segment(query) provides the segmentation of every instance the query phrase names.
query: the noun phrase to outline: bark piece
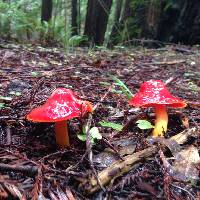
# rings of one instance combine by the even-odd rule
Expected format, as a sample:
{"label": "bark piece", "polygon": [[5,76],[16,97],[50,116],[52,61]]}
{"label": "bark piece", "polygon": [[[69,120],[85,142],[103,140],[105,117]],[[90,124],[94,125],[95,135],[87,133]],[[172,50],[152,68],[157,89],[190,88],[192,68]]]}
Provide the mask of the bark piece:
{"label": "bark piece", "polygon": [[[125,160],[119,160],[115,162],[111,165],[100,172],[98,174],[98,178],[101,183],[102,186],[106,185],[112,180],[126,173],[132,169],[136,163],[140,162],[145,159],[149,157],[153,156],[159,151],[159,147],[155,145],[151,145],[153,146],[147,148],[143,150],[124,157],[122,158]],[[100,189],[100,187],[95,177],[91,177],[88,181],[88,179],[83,181],[79,186],[80,189],[87,195],[88,195],[92,194]],[[182,144],[186,141],[188,136],[193,135],[196,130],[195,128],[191,128],[193,129],[188,129],[170,138],[171,140],[175,140],[178,144]]]}

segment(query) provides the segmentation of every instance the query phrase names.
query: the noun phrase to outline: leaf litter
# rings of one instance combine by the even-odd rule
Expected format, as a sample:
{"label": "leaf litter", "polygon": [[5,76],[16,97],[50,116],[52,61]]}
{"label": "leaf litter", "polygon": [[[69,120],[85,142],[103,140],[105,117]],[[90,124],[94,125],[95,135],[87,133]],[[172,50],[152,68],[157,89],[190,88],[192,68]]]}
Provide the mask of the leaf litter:
{"label": "leaf litter", "polygon": [[[170,198],[175,199],[191,199],[200,197],[199,164],[200,138],[199,127],[200,123],[199,116],[199,89],[200,85],[199,68],[199,50],[196,46],[187,53],[177,51],[174,46],[167,46],[161,49],[145,49],[141,48],[118,50],[99,50],[90,52],[83,48],[67,54],[63,50],[42,48],[38,46],[29,46],[7,45],[3,44],[0,49],[1,64],[0,77],[1,114],[0,119],[0,190],[2,199],[16,198],[21,199],[99,199],[103,198],[112,199],[149,199],[153,198],[164,199]],[[96,172],[98,172],[121,159],[125,156],[145,149],[151,145],[147,138],[152,132],[148,129],[138,129],[136,120],[147,120],[153,125],[154,117],[148,109],[136,109],[129,107],[127,97],[137,92],[141,83],[151,79],[159,79],[165,81],[170,91],[188,102],[188,107],[179,111],[169,110],[169,126],[166,138],[187,129],[182,121],[183,116],[187,116],[189,128],[196,127],[195,135],[189,137],[185,144],[179,145],[172,142],[158,142],[167,146],[171,150],[162,154],[161,150],[147,159],[142,159],[125,174],[113,179],[110,184],[106,187],[107,191],[99,190],[89,197],[77,187],[78,183],[86,180]],[[94,170],[90,165],[91,164],[85,155],[87,148],[84,142],[80,141],[77,137],[82,125],[88,119],[72,120],[70,126],[72,146],[68,149],[61,150],[56,147],[53,132],[53,124],[30,123],[25,120],[26,114],[38,105],[42,105],[54,89],[59,87],[72,88],[82,100],[88,100],[98,106],[92,116],[92,127],[97,127],[103,138],[92,145]],[[121,125],[117,130],[98,124],[102,121],[107,122],[110,127]],[[113,90],[108,91],[114,80],[119,84],[114,86],[117,92]],[[195,181],[187,181],[195,178]]]}

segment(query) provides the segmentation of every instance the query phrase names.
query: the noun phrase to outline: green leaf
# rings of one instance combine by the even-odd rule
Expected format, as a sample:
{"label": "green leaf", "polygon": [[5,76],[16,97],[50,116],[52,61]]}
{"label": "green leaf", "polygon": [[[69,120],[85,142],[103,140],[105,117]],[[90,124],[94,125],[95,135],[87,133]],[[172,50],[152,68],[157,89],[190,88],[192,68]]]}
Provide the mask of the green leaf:
{"label": "green leaf", "polygon": [[68,43],[69,41],[69,45],[73,46],[77,46],[82,42],[86,41],[89,39],[85,36],[77,35],[75,35],[70,38],[69,39]]}
{"label": "green leaf", "polygon": [[37,72],[31,72],[31,75],[34,77],[36,77],[40,74]]}
{"label": "green leaf", "polygon": [[105,86],[109,86],[112,85],[108,82],[101,81],[101,82],[98,83]]}
{"label": "green leaf", "polygon": [[89,132],[92,138],[95,139],[99,140],[102,139],[102,135],[100,133],[98,128],[96,127],[92,127]]}
{"label": "green leaf", "polygon": [[122,94],[123,92],[120,90],[112,89],[111,91],[114,93],[118,94]]}
{"label": "green leaf", "polygon": [[10,93],[8,94],[15,95],[15,91],[10,91],[12,92],[8,92]]}
{"label": "green leaf", "polygon": [[0,100],[11,101],[12,99],[12,97],[4,96],[0,96]]}
{"label": "green leaf", "polygon": [[21,96],[21,92],[18,92],[12,91],[10,92],[9,93],[9,94],[17,96]]}
{"label": "green leaf", "polygon": [[17,96],[21,96],[22,95],[21,92],[16,92],[15,95]]}
{"label": "green leaf", "polygon": [[115,130],[120,131],[124,128],[123,127],[121,124],[114,123],[112,122],[100,121],[99,123],[101,126],[111,128]]}
{"label": "green leaf", "polygon": [[86,141],[86,135],[84,134],[77,134],[78,139],[82,141]]}
{"label": "green leaf", "polygon": [[68,88],[74,88],[72,86],[68,84],[64,84],[63,87]]}
{"label": "green leaf", "polygon": [[[95,139],[98,140],[102,139],[102,136],[99,131],[97,127],[93,127],[89,130],[90,138],[91,136],[90,140],[92,144],[95,144]],[[82,142],[86,141],[87,137],[86,139],[86,131],[87,127],[83,127],[83,132],[82,134],[78,134],[77,136],[79,140],[84,141]]]}
{"label": "green leaf", "polygon": [[139,120],[137,121],[136,121],[138,128],[143,129],[141,130],[147,129],[151,129],[155,127],[148,121],[146,120]]}
{"label": "green leaf", "polygon": [[0,109],[7,107],[5,105],[5,103],[0,103]]}

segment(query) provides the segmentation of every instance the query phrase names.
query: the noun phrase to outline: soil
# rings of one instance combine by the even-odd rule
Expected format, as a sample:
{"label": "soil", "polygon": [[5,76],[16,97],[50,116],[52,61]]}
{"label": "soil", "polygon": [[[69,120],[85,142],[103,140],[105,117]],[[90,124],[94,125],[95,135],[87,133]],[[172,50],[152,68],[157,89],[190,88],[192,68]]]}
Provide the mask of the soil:
{"label": "soil", "polygon": [[[200,152],[200,135],[199,131],[200,121],[199,117],[200,95],[200,47],[190,47],[177,45],[156,49],[135,48],[110,50],[104,49],[76,49],[66,52],[61,49],[27,45],[1,44],[0,49],[1,66],[0,71],[0,190],[0,199],[113,199],[136,199],[140,200],[155,199],[200,199],[200,185],[199,174],[195,174],[194,181],[191,175],[177,176],[170,172],[164,163],[160,153],[139,162],[127,173],[113,180],[102,189],[89,196],[80,189],[80,183],[107,167],[124,156],[140,151],[150,146],[148,138],[151,134],[151,130],[142,130],[137,127],[136,121],[140,119],[149,120],[153,125],[155,117],[152,109],[143,109],[131,107],[128,103],[128,99],[115,83],[110,75],[114,76],[123,81],[133,94],[137,92],[143,82],[152,79],[158,79],[165,82],[171,93],[187,101],[187,107],[183,109],[168,109],[169,117],[169,124],[165,139],[182,131],[192,128],[196,129],[194,137],[189,138],[188,142],[181,146],[181,149],[186,149],[192,145]],[[97,106],[90,119],[91,127],[97,127],[104,138],[95,142],[91,150],[89,145],[77,138],[77,134],[80,134],[82,127],[88,122],[89,116],[85,116],[80,119],[73,119],[69,121],[70,140],[71,146],[65,149],[59,149],[55,142],[54,123],[34,123],[26,120],[26,115],[34,108],[43,104],[51,94],[53,90],[60,87],[71,88],[79,98],[90,101]],[[106,121],[120,124],[125,127],[120,131],[101,126],[99,121]],[[175,155],[169,149],[164,155],[167,159]],[[191,167],[199,172],[200,168],[199,162]],[[93,158],[89,157],[92,150]],[[168,162],[173,166],[173,160]]]}

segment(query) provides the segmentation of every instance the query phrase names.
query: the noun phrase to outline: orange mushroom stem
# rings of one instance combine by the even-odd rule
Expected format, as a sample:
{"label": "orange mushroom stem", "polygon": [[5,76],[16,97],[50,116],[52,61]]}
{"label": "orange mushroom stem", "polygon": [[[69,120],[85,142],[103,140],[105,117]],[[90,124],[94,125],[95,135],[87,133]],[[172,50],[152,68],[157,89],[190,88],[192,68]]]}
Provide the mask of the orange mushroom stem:
{"label": "orange mushroom stem", "polygon": [[68,130],[68,126],[67,121],[58,121],[60,122],[56,122],[55,125],[55,133],[56,141],[57,145],[61,147],[62,148],[64,148],[70,146],[69,137]]}
{"label": "orange mushroom stem", "polygon": [[156,136],[160,136],[163,137],[167,130],[168,121],[168,117],[167,110],[165,105],[157,105],[155,108],[155,112],[156,118],[155,127],[153,131],[153,136],[158,137]]}

